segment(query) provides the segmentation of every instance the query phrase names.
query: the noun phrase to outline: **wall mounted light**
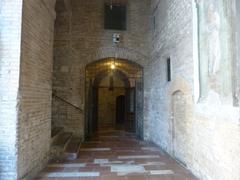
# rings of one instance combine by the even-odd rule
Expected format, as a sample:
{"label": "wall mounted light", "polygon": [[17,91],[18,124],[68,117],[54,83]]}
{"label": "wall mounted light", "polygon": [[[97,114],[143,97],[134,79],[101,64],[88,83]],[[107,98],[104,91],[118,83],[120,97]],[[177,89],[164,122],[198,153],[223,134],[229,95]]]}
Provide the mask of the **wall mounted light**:
{"label": "wall mounted light", "polygon": [[115,58],[112,58],[111,62],[110,63],[110,67],[112,70],[116,69]]}
{"label": "wall mounted light", "polygon": [[111,0],[110,7],[111,11],[113,8],[113,1]]}
{"label": "wall mounted light", "polygon": [[115,63],[112,63],[111,65],[111,69],[114,70],[116,67]]}

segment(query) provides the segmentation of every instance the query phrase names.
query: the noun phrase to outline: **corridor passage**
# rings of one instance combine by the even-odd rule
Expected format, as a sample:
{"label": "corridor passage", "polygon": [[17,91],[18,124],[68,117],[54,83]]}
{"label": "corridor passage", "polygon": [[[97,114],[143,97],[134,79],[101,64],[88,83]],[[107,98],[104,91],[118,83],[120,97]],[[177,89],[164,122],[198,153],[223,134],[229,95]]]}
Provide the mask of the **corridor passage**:
{"label": "corridor passage", "polygon": [[87,142],[83,143],[79,152],[79,157],[75,160],[68,161],[64,160],[60,160],[52,162],[46,167],[42,173],[40,173],[37,179],[42,180],[62,179],[93,180],[146,180],[192,180],[196,179],[192,174],[167,155],[162,152],[158,147],[150,143],[139,141],[130,133],[108,129],[100,132],[93,138],[92,138]]}

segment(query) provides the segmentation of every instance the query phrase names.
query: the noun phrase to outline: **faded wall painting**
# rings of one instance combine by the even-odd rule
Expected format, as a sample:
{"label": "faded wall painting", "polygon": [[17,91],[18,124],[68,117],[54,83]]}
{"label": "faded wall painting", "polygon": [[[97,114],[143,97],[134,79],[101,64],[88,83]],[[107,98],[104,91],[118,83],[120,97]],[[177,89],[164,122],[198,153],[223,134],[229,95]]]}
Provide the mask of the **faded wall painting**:
{"label": "faded wall painting", "polygon": [[215,0],[210,0],[206,1],[200,0],[198,4],[199,30],[199,48],[200,82],[200,100],[204,100],[208,95],[209,91],[214,91],[219,94],[223,97],[227,97],[232,91],[232,85],[231,72],[232,66],[232,55],[230,50],[232,41],[231,40],[231,26],[228,20],[231,14],[228,10],[229,2],[222,0],[217,1]]}

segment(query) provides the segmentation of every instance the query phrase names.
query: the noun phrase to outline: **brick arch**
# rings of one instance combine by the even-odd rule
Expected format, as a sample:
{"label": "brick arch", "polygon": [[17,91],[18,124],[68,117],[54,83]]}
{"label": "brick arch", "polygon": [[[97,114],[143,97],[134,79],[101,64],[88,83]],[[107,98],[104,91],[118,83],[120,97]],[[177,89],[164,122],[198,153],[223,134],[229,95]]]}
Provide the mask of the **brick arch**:
{"label": "brick arch", "polygon": [[[139,63],[128,59],[118,58],[115,60],[117,62],[118,60],[127,63],[125,64],[130,64],[128,65],[133,66],[138,69],[142,72],[142,78],[143,76],[144,67],[140,64],[137,64]],[[109,56],[107,57],[93,61],[85,65],[85,71],[90,67],[98,63],[100,63],[106,61],[107,61],[114,58],[114,57]],[[118,76],[119,74],[121,78],[122,77],[125,82],[125,86],[126,84],[126,77],[129,81],[129,73],[123,69],[117,68],[115,70],[118,74]],[[109,67],[104,67],[100,72],[99,70],[100,75],[104,72],[106,73],[109,69]]]}
{"label": "brick arch", "polygon": [[104,48],[99,48],[99,50],[93,55],[91,59],[92,59],[91,62],[87,62],[87,64],[88,64],[97,60],[106,59],[110,57],[115,57],[119,59],[129,60],[130,61],[134,62],[143,67],[145,67],[146,66],[148,61],[147,62],[148,57],[144,54],[140,52],[133,49],[126,48],[122,48],[106,47],[102,47]]}
{"label": "brick arch", "polygon": [[[119,60],[127,62],[129,65],[133,65],[140,69],[143,69],[143,66],[137,62],[130,59],[127,59],[119,57],[114,60],[118,61]],[[107,57],[97,59],[97,60],[89,62],[89,63],[85,65],[85,68],[87,68],[97,63],[101,63],[103,61],[115,58],[114,56],[105,56]]]}

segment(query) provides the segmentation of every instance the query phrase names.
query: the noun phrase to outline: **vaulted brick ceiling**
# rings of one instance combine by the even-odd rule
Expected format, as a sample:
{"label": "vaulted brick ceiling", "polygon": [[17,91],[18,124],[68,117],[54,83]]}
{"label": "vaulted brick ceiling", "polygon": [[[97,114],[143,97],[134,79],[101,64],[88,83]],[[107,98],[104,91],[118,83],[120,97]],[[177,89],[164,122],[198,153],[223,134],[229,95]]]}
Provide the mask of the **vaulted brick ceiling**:
{"label": "vaulted brick ceiling", "polygon": [[93,78],[100,73],[104,71],[107,71],[112,72],[111,65],[114,64],[116,69],[122,72],[127,76],[130,78],[138,78],[142,77],[142,70],[141,66],[138,65],[129,61],[121,59],[108,58],[108,59],[103,60],[95,62],[87,66],[86,71],[86,76],[90,78]]}

